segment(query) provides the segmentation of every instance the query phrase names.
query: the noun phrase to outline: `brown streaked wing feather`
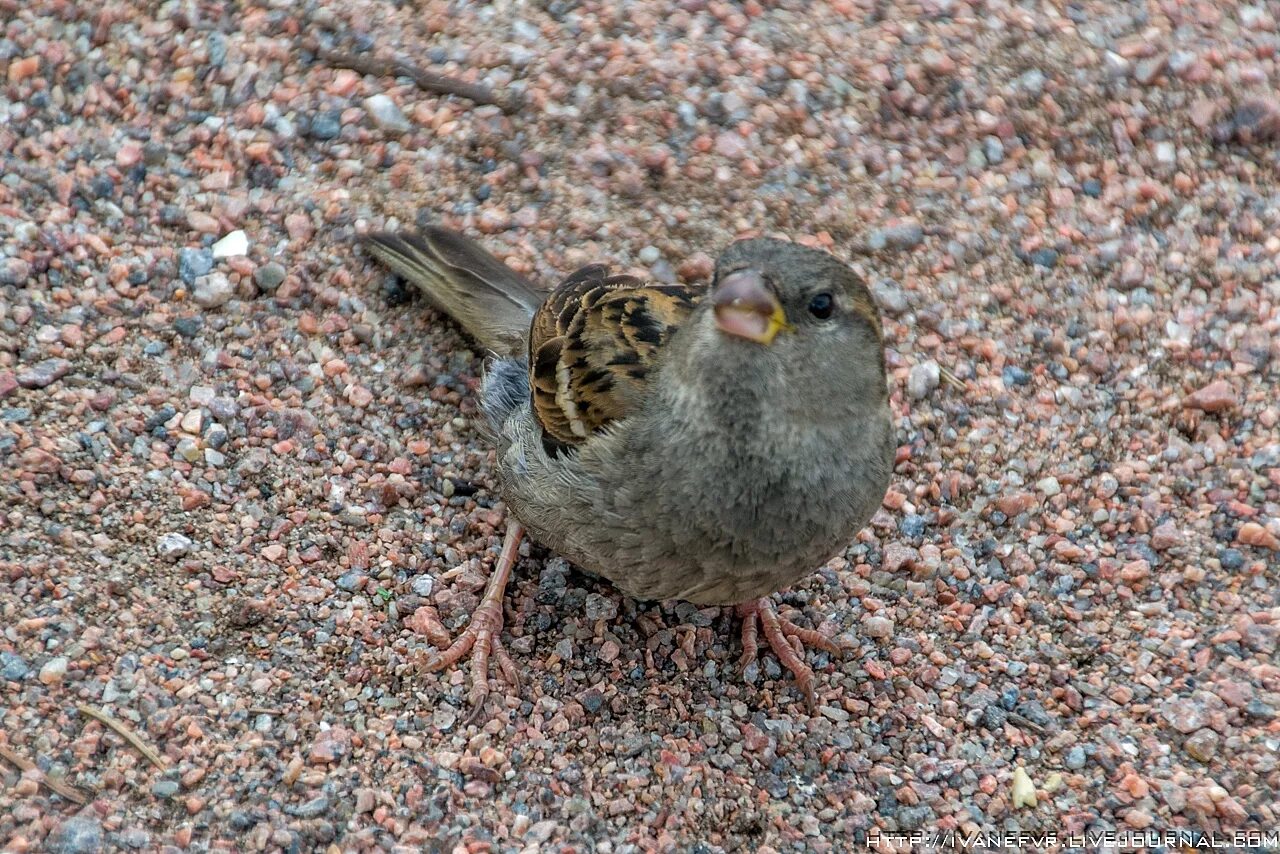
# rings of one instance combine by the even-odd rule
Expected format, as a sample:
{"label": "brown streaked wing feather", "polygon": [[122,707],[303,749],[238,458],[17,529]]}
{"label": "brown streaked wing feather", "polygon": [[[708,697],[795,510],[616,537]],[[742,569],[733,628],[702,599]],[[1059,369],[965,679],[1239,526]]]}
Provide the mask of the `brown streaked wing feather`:
{"label": "brown streaked wing feather", "polygon": [[660,358],[663,345],[694,308],[705,290],[682,285],[646,285],[635,277],[623,275],[610,276],[603,265],[592,265],[579,270],[561,283],[541,306],[532,320],[530,338],[530,370],[534,413],[550,441],[563,447],[580,444],[595,432],[627,414],[643,395],[650,373]]}

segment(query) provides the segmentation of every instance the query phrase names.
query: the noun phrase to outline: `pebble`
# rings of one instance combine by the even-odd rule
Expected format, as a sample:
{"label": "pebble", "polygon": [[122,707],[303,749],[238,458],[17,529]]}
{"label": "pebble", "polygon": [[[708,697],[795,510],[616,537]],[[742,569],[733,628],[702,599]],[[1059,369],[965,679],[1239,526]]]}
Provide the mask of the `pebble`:
{"label": "pebble", "polygon": [[398,134],[406,133],[411,130],[412,126],[401,110],[389,96],[380,93],[369,97],[364,100],[363,104],[375,126],[382,130]]}
{"label": "pebble", "polygon": [[1042,479],[1036,482],[1036,490],[1047,497],[1054,497],[1062,492],[1061,486],[1057,478],[1051,476]]}
{"label": "pebble", "polygon": [[0,679],[7,681],[18,682],[25,678],[30,672],[30,667],[25,659],[13,653],[6,651],[0,651]]}
{"label": "pebble", "polygon": [[274,292],[285,279],[286,271],[282,265],[276,262],[269,262],[255,269],[253,276],[255,282],[261,290],[268,292]]}
{"label": "pebble", "polygon": [[916,400],[921,400],[929,396],[940,385],[940,367],[936,361],[928,360],[912,366],[908,378],[908,391],[911,397]]}
{"label": "pebble", "polygon": [[178,268],[181,279],[188,285],[193,285],[197,279],[208,274],[213,268],[214,258],[212,252],[206,249],[184,248],[180,250]]}
{"label": "pebble", "polygon": [[101,823],[90,812],[65,819],[56,825],[45,840],[45,844],[48,854],[96,854],[104,849],[104,836]]}
{"label": "pebble", "polygon": [[869,638],[885,639],[893,636],[895,626],[891,619],[880,616],[868,616],[863,618],[861,628],[861,633]]}
{"label": "pebble", "polygon": [[180,790],[180,785],[177,781],[171,780],[160,780],[151,785],[151,792],[156,798],[169,799],[177,795]]}
{"label": "pebble", "polygon": [[16,375],[16,383],[23,388],[30,389],[44,389],[71,372],[72,364],[68,360],[60,358],[51,358],[42,361],[26,369],[20,369]]}
{"label": "pebble", "polygon": [[867,238],[867,246],[874,251],[879,251],[885,249],[901,251],[913,249],[923,242],[924,232],[922,225],[914,219],[910,219],[886,228],[876,230]]}
{"label": "pebble", "polygon": [[203,309],[210,309],[220,307],[230,301],[235,294],[235,288],[226,275],[220,272],[213,272],[196,280],[192,293],[192,300]]}
{"label": "pebble", "polygon": [[593,593],[588,595],[584,607],[584,612],[588,620],[611,620],[617,616],[618,606],[616,597]]}
{"label": "pebble", "polygon": [[61,683],[68,669],[69,659],[63,656],[59,656],[51,659],[42,666],[38,674],[38,678],[41,683],[47,685],[53,685]]}
{"label": "pebble", "polygon": [[1212,413],[1227,411],[1235,408],[1239,405],[1236,393],[1230,384],[1225,380],[1216,380],[1202,387],[1186,397],[1183,402],[1186,407]]}
{"label": "pebble", "polygon": [[338,111],[328,111],[315,114],[310,118],[308,134],[311,138],[324,141],[335,139],[340,135],[342,130],[341,115]]}
{"label": "pebble", "polygon": [[233,230],[209,248],[214,259],[247,255],[249,243],[246,233],[242,230]]}
{"label": "pebble", "polygon": [[172,561],[188,554],[194,546],[193,542],[183,534],[173,532],[165,534],[158,538],[156,545],[157,551],[161,557]]}
{"label": "pebble", "polygon": [[1210,763],[1216,755],[1219,743],[1219,736],[1212,729],[1202,728],[1193,733],[1184,743],[1184,749],[1189,756],[1202,763]]}
{"label": "pebble", "polygon": [[0,258],[0,285],[23,286],[28,282],[32,275],[32,268],[30,263],[20,258]]}
{"label": "pebble", "polygon": [[1056,267],[1059,259],[1059,254],[1056,250],[1049,248],[1042,248],[1031,253],[1030,260],[1033,265],[1049,269]]}

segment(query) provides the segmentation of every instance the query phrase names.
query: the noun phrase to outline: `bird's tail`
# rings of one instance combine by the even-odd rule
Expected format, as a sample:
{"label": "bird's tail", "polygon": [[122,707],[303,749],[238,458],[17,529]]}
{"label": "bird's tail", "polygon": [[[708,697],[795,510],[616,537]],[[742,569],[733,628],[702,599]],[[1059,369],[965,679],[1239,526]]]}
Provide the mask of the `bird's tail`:
{"label": "bird's tail", "polygon": [[531,319],[545,295],[475,242],[451,230],[428,225],[418,233],[372,233],[361,240],[367,252],[387,267],[422,290],[431,303],[448,314],[482,345],[501,355],[525,355]]}

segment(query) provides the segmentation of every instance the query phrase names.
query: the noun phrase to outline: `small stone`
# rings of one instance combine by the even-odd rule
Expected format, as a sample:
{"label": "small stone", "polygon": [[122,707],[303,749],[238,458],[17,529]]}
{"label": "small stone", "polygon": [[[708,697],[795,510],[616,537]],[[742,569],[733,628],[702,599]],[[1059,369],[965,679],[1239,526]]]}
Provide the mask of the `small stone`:
{"label": "small stone", "polygon": [[226,275],[220,272],[212,272],[206,276],[199,278],[195,284],[192,294],[193,301],[202,308],[208,309],[220,307],[230,301],[235,294],[235,288]]}
{"label": "small stone", "polygon": [[206,249],[184,248],[179,253],[178,269],[180,277],[188,285],[193,285],[197,279],[208,274],[213,268],[213,257],[212,252]]}
{"label": "small stone", "polygon": [[912,366],[909,373],[907,386],[909,394],[913,399],[920,400],[929,396],[940,385],[940,368],[937,362],[933,360],[928,360]]}
{"label": "small stone", "polygon": [[341,122],[341,113],[335,110],[318,113],[310,118],[308,135],[314,139],[325,141],[335,139],[340,135],[342,127]]}
{"label": "small stone", "polygon": [[30,672],[30,666],[22,657],[7,651],[0,651],[0,680],[18,682],[25,678]]}
{"label": "small stone", "polygon": [[242,230],[236,230],[229,233],[210,247],[213,259],[247,255],[249,244],[246,233]]}
{"label": "small stone", "polygon": [[70,372],[72,365],[68,360],[57,358],[44,360],[24,370],[20,370],[16,376],[17,384],[26,389],[37,389],[47,387]]}
{"label": "small stone", "polygon": [[362,385],[354,384],[346,388],[345,395],[347,400],[354,406],[361,409],[367,408],[372,403],[374,398],[372,392]]}
{"label": "small stone", "polygon": [[1280,540],[1261,525],[1255,522],[1247,522],[1240,527],[1237,536],[1237,541],[1245,545],[1267,548],[1273,550],[1280,551]]}
{"label": "small stone", "polygon": [[20,286],[25,284],[32,275],[32,267],[30,263],[20,258],[1,258],[0,263],[0,285],[11,285]]}
{"label": "small stone", "polygon": [[285,812],[295,817],[303,819],[312,819],[320,817],[328,811],[330,804],[329,798],[322,795],[296,807],[286,807]]}
{"label": "small stone", "polygon": [[157,541],[156,547],[159,555],[163,558],[173,561],[189,553],[195,544],[187,536],[174,532],[163,534]]}
{"label": "small stone", "polygon": [[590,620],[610,620],[617,616],[618,610],[617,601],[612,597],[596,593],[588,594],[584,607],[585,616]]}
{"label": "small stone", "polygon": [[1011,790],[1012,805],[1016,808],[1023,807],[1035,808],[1037,804],[1037,798],[1034,784],[1023,767],[1019,766],[1014,771]]}
{"label": "small stone", "polygon": [[286,276],[286,270],[280,263],[270,262],[256,269],[253,274],[254,281],[262,291],[271,292],[276,290],[284,280]]}
{"label": "small stone", "polygon": [[920,556],[916,549],[897,543],[891,542],[885,546],[882,559],[882,564],[884,571],[891,573],[904,569],[914,568],[919,562]]}
{"label": "small stone", "polygon": [[999,137],[989,135],[984,138],[981,153],[983,158],[988,165],[998,165],[1005,159],[1006,153],[1003,143]]}
{"label": "small stone", "polygon": [[178,317],[173,322],[173,326],[176,332],[183,337],[189,339],[194,338],[200,332],[203,327],[204,323],[203,319],[198,316]]}
{"label": "small stone", "polygon": [[1075,770],[1080,770],[1085,766],[1087,759],[1086,753],[1080,745],[1072,746],[1064,758],[1064,764],[1068,769]]}
{"label": "small stone", "polygon": [[206,465],[217,468],[224,466],[226,461],[225,455],[219,451],[213,448],[204,448],[204,460]]}
{"label": "small stone", "polygon": [[52,854],[96,854],[104,849],[104,837],[102,827],[92,811],[66,819],[54,829],[45,840],[45,850]]}
{"label": "small stone", "polygon": [[1219,742],[1219,736],[1211,728],[1200,728],[1184,742],[1184,749],[1187,754],[1198,761],[1206,764],[1212,761],[1216,754]]}
{"label": "small stone", "polygon": [[1062,490],[1059,482],[1056,477],[1049,476],[1036,482],[1036,489],[1047,497],[1052,497],[1060,494]]}
{"label": "small stone", "polygon": [[1164,551],[1182,545],[1184,541],[1184,536],[1175,523],[1170,520],[1159,525],[1152,533],[1151,546],[1158,551]]}
{"label": "small stone", "polygon": [[207,213],[199,211],[190,211],[187,215],[187,224],[192,230],[202,234],[216,234],[221,228],[217,219],[211,215]]}
{"label": "small stone", "polygon": [[891,619],[881,616],[867,616],[862,621],[862,634],[868,637],[879,639],[884,639],[892,637],[896,625]]}
{"label": "small stone", "polygon": [[51,659],[44,664],[39,671],[38,678],[41,683],[47,685],[52,685],[60,683],[66,674],[69,664],[68,657],[60,656]]}
{"label": "small stone", "polygon": [[0,400],[10,395],[20,387],[19,383],[15,374],[8,371],[0,371]]}
{"label": "small stone", "polygon": [[180,785],[177,781],[171,780],[160,780],[152,785],[151,790],[153,796],[164,799],[168,799],[177,795],[180,789]]}
{"label": "small stone", "polygon": [[1030,383],[1032,378],[1031,374],[1019,366],[1009,365],[1002,370],[1002,380],[1006,386],[1024,386]]}
{"label": "small stone", "polygon": [[203,421],[203,417],[200,410],[196,409],[190,411],[183,415],[180,421],[180,429],[185,432],[195,435],[200,433]]}
{"label": "small stone", "polygon": [[1165,70],[1168,60],[1167,54],[1159,54],[1138,62],[1134,69],[1134,79],[1143,85],[1152,85]]}
{"label": "small stone", "polygon": [[657,262],[661,257],[660,250],[652,245],[643,247],[638,254],[640,262],[647,265],[651,265]]}
{"label": "small stone", "polygon": [[1055,250],[1051,248],[1041,248],[1031,253],[1030,258],[1030,262],[1035,266],[1043,267],[1049,269],[1056,267],[1059,257],[1059,253]]}
{"label": "small stone", "polygon": [[366,575],[363,571],[352,569],[342,574],[336,582],[338,588],[347,592],[355,592],[359,590],[363,587]]}
{"label": "small stone", "polygon": [[397,134],[402,134],[411,130],[412,126],[401,110],[389,96],[380,93],[369,97],[364,100],[363,104],[373,122],[379,129]]}
{"label": "small stone", "polygon": [[899,223],[881,230],[885,247],[892,250],[907,250],[915,248],[923,241],[924,233],[922,225],[916,219],[908,219]]}
{"label": "small stone", "polygon": [[286,230],[292,240],[305,241],[309,240],[315,231],[310,218],[307,214],[300,212],[294,212],[285,216],[284,223]]}
{"label": "small stone", "polygon": [[902,288],[898,283],[891,279],[882,279],[873,286],[872,290],[877,302],[882,309],[891,315],[898,316],[909,310],[910,305]]}
{"label": "small stone", "polygon": [[704,252],[695,252],[680,264],[677,271],[679,276],[683,281],[690,282],[709,279],[714,270],[714,260]]}
{"label": "small stone", "polygon": [[1208,714],[1201,703],[1183,698],[1174,698],[1167,701],[1162,709],[1163,718],[1176,730],[1184,734],[1189,734],[1205,727],[1208,722]]}
{"label": "small stone", "polygon": [[198,442],[194,439],[188,437],[180,440],[175,450],[177,456],[189,463],[194,463],[202,458],[202,451]]}
{"label": "small stone", "polygon": [[309,760],[312,764],[323,764],[333,762],[344,757],[350,753],[352,747],[350,734],[344,729],[340,727],[335,727],[321,731],[313,742],[308,754]]}

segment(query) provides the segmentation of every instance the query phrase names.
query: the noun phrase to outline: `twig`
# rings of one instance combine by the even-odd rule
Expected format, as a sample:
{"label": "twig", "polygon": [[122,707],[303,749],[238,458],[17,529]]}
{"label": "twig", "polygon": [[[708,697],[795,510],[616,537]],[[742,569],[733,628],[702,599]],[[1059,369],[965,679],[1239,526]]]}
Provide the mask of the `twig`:
{"label": "twig", "polygon": [[942,379],[950,385],[962,392],[966,390],[964,383],[954,374],[946,368],[939,365],[939,374]]}
{"label": "twig", "polygon": [[283,716],[284,712],[281,710],[264,707],[252,706],[247,709],[248,713],[253,714],[259,714],[271,716]]}
{"label": "twig", "polygon": [[168,766],[163,758],[136,734],[122,723],[103,712],[88,705],[81,705],[77,708],[80,713],[91,717],[112,729],[127,741],[150,762],[158,768],[164,769]]}
{"label": "twig", "polygon": [[[79,805],[85,804],[88,800],[86,796],[73,786],[42,772],[38,781],[63,798]],[[0,745],[0,757],[24,772],[38,770],[36,765],[18,754]]]}
{"label": "twig", "polygon": [[1047,733],[1047,729],[1043,726],[1035,722],[1016,712],[1009,712],[1007,716],[1008,720],[1018,726],[1032,731],[1038,734],[1043,735]]}
{"label": "twig", "polygon": [[403,59],[385,59],[342,52],[321,46],[318,50],[318,57],[332,67],[349,69],[364,74],[382,77],[408,76],[420,89],[437,94],[458,96],[480,104],[497,106],[507,113],[515,112],[519,106],[515,101],[501,97],[487,87],[424,70]]}

